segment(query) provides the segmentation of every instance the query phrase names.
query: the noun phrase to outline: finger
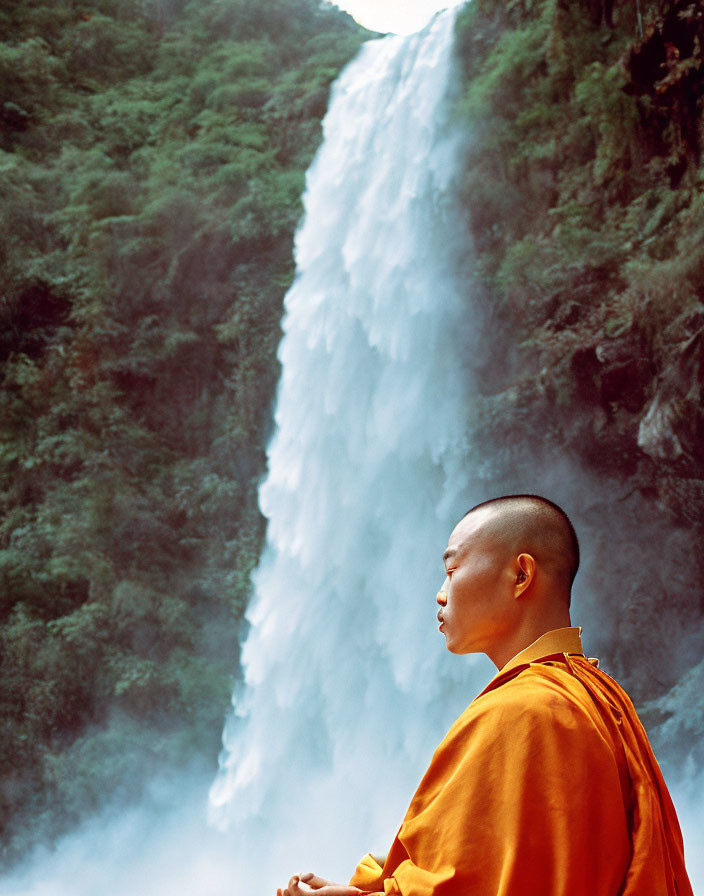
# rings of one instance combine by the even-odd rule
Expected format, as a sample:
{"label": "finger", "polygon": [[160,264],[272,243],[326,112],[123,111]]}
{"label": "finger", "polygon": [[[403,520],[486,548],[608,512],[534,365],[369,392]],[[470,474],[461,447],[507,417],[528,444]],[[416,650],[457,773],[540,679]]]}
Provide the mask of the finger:
{"label": "finger", "polygon": [[326,886],[340,886],[333,882],[323,878],[311,872],[309,872],[300,875],[300,880],[313,889],[317,889]]}
{"label": "finger", "polygon": [[319,893],[322,888],[312,888],[309,881],[303,881],[300,875],[296,875],[297,880],[292,879],[289,885],[290,896],[312,896],[313,893]]}
{"label": "finger", "polygon": [[333,884],[333,885],[322,888],[318,891],[318,896],[357,896],[363,892],[357,888],[343,885],[337,885]]}

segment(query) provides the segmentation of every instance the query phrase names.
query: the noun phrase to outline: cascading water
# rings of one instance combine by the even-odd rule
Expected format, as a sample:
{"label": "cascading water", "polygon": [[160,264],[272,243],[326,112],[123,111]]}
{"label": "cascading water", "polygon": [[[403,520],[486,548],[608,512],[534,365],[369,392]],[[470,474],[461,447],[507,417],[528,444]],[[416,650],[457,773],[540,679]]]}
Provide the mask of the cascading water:
{"label": "cascading water", "polygon": [[[295,871],[311,869],[344,880],[364,851],[386,849],[434,749],[449,725],[494,671],[487,659],[449,657],[435,628],[435,593],[443,578],[441,556],[449,530],[474,497],[467,455],[469,388],[475,336],[470,298],[458,272],[470,245],[456,197],[465,137],[451,120],[452,12],[440,15],[419,35],[370,42],[337,81],[325,127],[325,141],[308,177],[305,221],[296,238],[297,278],[287,298],[276,434],[269,449],[269,475],[261,490],[261,506],[269,521],[267,546],[255,577],[255,595],[247,615],[251,626],[243,651],[245,678],[234,699],[234,712],[226,727],[221,772],[211,789],[211,816],[227,833],[220,836],[202,817],[203,790],[198,780],[184,781],[171,813],[142,808],[104,816],[65,840],[53,856],[38,854],[27,868],[0,882],[0,891],[14,896],[114,896],[147,892],[155,896],[245,896],[271,893]],[[683,794],[685,833],[700,830],[701,800],[697,793],[689,806]]]}
{"label": "cascading water", "polygon": [[221,771],[211,791],[212,815],[220,825],[236,830],[237,851],[248,855],[262,893],[301,866],[344,877],[367,849],[387,847],[436,743],[479,686],[468,682],[471,660],[448,662],[442,637],[435,629],[435,595],[443,578],[441,557],[450,529],[468,503],[465,447],[466,357],[471,341],[470,307],[457,273],[469,239],[455,199],[465,137],[452,122],[450,91],[454,13],[439,14],[420,34],[369,42],[337,81],[324,127],[324,143],[308,174],[304,222],[296,238],[297,277],[287,297],[275,434],[269,449],[269,472],[259,497],[268,524],[267,545],[254,580],[255,594],[247,615],[251,627],[243,649],[244,683],[234,696],[234,714],[226,726]]}

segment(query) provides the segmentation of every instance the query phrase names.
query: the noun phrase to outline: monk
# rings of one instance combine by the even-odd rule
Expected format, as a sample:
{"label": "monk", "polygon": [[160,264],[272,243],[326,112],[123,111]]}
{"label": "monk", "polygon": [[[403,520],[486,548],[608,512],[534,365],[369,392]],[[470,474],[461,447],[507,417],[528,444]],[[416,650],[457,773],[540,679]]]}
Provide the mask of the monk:
{"label": "monk", "polygon": [[581,630],[570,624],[570,592],[579,564],[579,545],[573,526],[562,509],[539,495],[515,495],[494,499],[472,508],[452,531],[445,554],[446,578],[438,596],[440,629],[452,654],[485,652],[500,671],[454,723],[433,756],[386,857],[364,856],[348,885],[335,884],[310,873],[295,875],[276,896],[352,896],[359,893],[441,896],[693,896],[684,863],[683,842],[674,807],[645,732],[625,691],[581,650]]}

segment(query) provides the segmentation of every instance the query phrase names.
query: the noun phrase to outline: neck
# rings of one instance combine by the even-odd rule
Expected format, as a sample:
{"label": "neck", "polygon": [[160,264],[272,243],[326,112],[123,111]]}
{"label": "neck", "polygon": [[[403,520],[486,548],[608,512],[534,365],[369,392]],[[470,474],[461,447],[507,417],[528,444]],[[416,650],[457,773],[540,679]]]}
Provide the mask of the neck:
{"label": "neck", "polygon": [[563,607],[555,608],[548,614],[544,614],[535,619],[525,619],[521,626],[512,632],[510,637],[486,651],[487,654],[499,671],[516,655],[531,644],[548,631],[571,626],[570,616],[568,606]]}

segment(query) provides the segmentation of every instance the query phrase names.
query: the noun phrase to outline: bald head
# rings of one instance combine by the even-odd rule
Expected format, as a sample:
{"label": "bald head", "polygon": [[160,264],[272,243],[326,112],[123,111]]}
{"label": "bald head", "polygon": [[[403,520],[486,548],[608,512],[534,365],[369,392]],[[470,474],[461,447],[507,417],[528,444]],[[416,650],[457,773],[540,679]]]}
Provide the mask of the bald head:
{"label": "bald head", "polygon": [[544,571],[560,585],[569,603],[570,590],[579,566],[579,546],[577,536],[571,521],[560,507],[547,499],[534,495],[510,495],[493,499],[474,506],[464,517],[482,514],[482,533],[506,550],[507,555],[530,554]]}
{"label": "bald head", "polygon": [[579,547],[572,525],[562,510],[547,499],[531,495],[511,495],[485,502],[471,509],[452,530],[444,556],[446,578],[436,599],[441,608],[438,615],[448,650],[454,653],[486,653],[499,668],[544,633],[571,625],[569,608],[571,587],[579,562]]}

